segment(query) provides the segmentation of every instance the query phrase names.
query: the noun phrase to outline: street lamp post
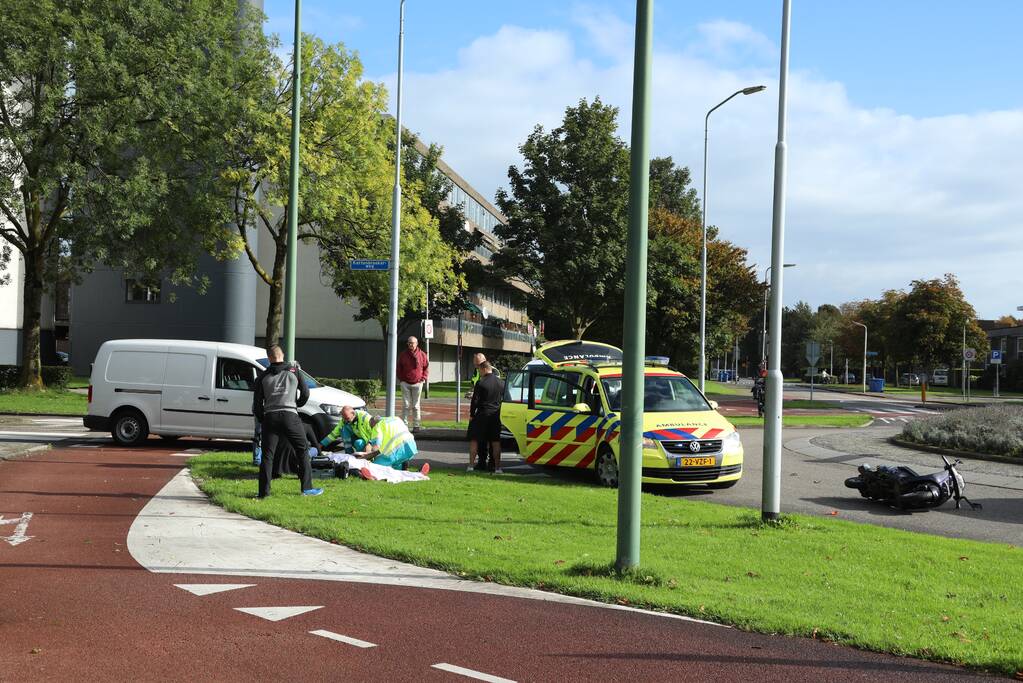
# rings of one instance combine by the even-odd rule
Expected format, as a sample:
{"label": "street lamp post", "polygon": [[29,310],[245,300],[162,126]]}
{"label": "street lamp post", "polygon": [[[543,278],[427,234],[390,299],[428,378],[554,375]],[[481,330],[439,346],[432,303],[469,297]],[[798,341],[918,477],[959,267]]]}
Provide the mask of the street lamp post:
{"label": "street lamp post", "polygon": [[866,393],[866,379],[867,357],[868,327],[864,324],[853,321],[853,324],[864,328],[864,341],[863,364],[863,375],[862,377],[863,393]]}
{"label": "street lamp post", "polygon": [[405,0],[401,0],[399,10],[398,68],[397,80],[396,109],[395,176],[392,198],[392,218],[390,292],[390,301],[388,329],[386,416],[395,416],[397,341],[399,286],[401,207],[401,145],[402,125],[401,114],[402,92],[404,18]]}
{"label": "street lamp post", "polygon": [[[762,363],[766,362],[767,323],[768,293],[769,289],[768,278],[772,266],[768,266],[765,271],[764,285],[765,283],[764,293],[763,320],[762,335]],[[798,264],[792,263],[786,263],[782,266],[786,268],[794,267]]]}
{"label": "street lamp post", "polygon": [[295,339],[297,288],[297,239],[300,139],[301,83],[301,0],[295,0],[292,99],[292,123],[290,151],[287,250],[286,256],[285,279],[283,346],[287,360],[292,361],[296,359]]}
{"label": "street lamp post", "polygon": [[738,95],[751,95],[765,90],[767,86],[759,85],[740,89],[719,103],[708,111],[705,117],[705,132],[703,170],[702,221],[702,256],[700,338],[699,375],[699,388],[702,393],[705,387],[706,363],[706,301],[707,279],[707,226],[706,222],[707,208],[707,189],[709,116],[717,109]]}
{"label": "street lamp post", "polygon": [[771,340],[766,389],[766,408],[764,422],[762,497],[761,514],[764,521],[777,520],[780,514],[781,479],[783,374],[781,367],[781,335],[783,289],[787,145],[786,140],[787,105],[787,82],[789,62],[789,36],[791,20],[791,0],[783,0],[781,47],[780,52],[778,114],[778,123],[774,171],[771,264],[773,268],[770,310],[770,323],[775,332]]}

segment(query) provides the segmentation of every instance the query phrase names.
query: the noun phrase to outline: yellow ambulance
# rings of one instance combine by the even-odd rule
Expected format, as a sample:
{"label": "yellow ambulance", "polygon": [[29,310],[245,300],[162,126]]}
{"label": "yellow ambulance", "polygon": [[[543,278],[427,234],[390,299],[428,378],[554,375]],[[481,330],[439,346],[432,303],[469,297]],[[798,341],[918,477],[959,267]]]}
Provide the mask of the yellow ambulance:
{"label": "yellow ambulance", "polygon": [[[542,363],[531,362],[524,370],[508,373],[500,421],[513,436],[520,454],[531,464],[594,470],[600,484],[612,487],[618,486],[618,465],[621,424],[622,350],[608,344],[577,340],[551,342],[537,349],[536,356]],[[663,359],[646,363],[644,389],[642,483],[699,484],[718,489],[733,487],[742,475],[743,449],[738,432],[684,374],[671,369]]]}

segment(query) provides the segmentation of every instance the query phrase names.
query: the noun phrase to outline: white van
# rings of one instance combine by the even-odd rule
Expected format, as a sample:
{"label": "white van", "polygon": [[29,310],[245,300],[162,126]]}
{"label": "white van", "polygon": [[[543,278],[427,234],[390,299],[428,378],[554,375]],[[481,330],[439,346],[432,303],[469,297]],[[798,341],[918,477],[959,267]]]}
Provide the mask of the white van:
{"label": "white van", "polygon": [[[183,436],[252,439],[254,434],[253,399],[254,385],[259,372],[269,364],[265,350],[249,345],[183,340],[130,339],[106,341],[98,350],[90,378],[88,410],[84,420],[85,427],[94,431],[109,431],[118,445],[138,446],[152,433],[170,440]],[[303,371],[302,378],[310,388],[309,400],[299,411],[309,438],[318,441],[337,424],[342,406],[364,407],[365,402],[352,394],[320,384]]]}

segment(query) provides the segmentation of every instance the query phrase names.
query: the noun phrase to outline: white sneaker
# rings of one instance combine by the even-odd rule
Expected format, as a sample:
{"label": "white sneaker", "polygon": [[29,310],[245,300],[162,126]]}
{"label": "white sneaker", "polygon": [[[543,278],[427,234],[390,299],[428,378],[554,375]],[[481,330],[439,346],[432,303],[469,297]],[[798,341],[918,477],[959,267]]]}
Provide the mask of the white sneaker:
{"label": "white sneaker", "polygon": [[475,468],[472,466],[468,466],[466,471],[470,473],[475,471]]}
{"label": "white sneaker", "polygon": [[493,471],[493,474],[503,474],[503,470],[499,468],[498,468]]}

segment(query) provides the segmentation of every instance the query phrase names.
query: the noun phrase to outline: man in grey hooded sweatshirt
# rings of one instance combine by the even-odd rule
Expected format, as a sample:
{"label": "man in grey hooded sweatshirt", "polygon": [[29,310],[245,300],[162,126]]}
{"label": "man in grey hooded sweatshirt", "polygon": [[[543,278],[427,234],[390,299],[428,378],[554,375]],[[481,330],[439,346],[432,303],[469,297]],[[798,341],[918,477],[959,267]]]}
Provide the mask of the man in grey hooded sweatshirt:
{"label": "man in grey hooded sweatshirt", "polygon": [[277,452],[280,441],[289,443],[296,454],[299,465],[299,477],[303,495],[319,495],[323,490],[312,486],[309,447],[302,422],[296,408],[303,406],[309,398],[309,389],[301,377],[298,363],[285,361],[282,349],[276,345],[268,349],[270,365],[257,380],[254,394],[253,415],[261,422],[262,440],[262,459],[260,465],[258,498],[263,498],[270,494],[274,457],[284,457]]}

